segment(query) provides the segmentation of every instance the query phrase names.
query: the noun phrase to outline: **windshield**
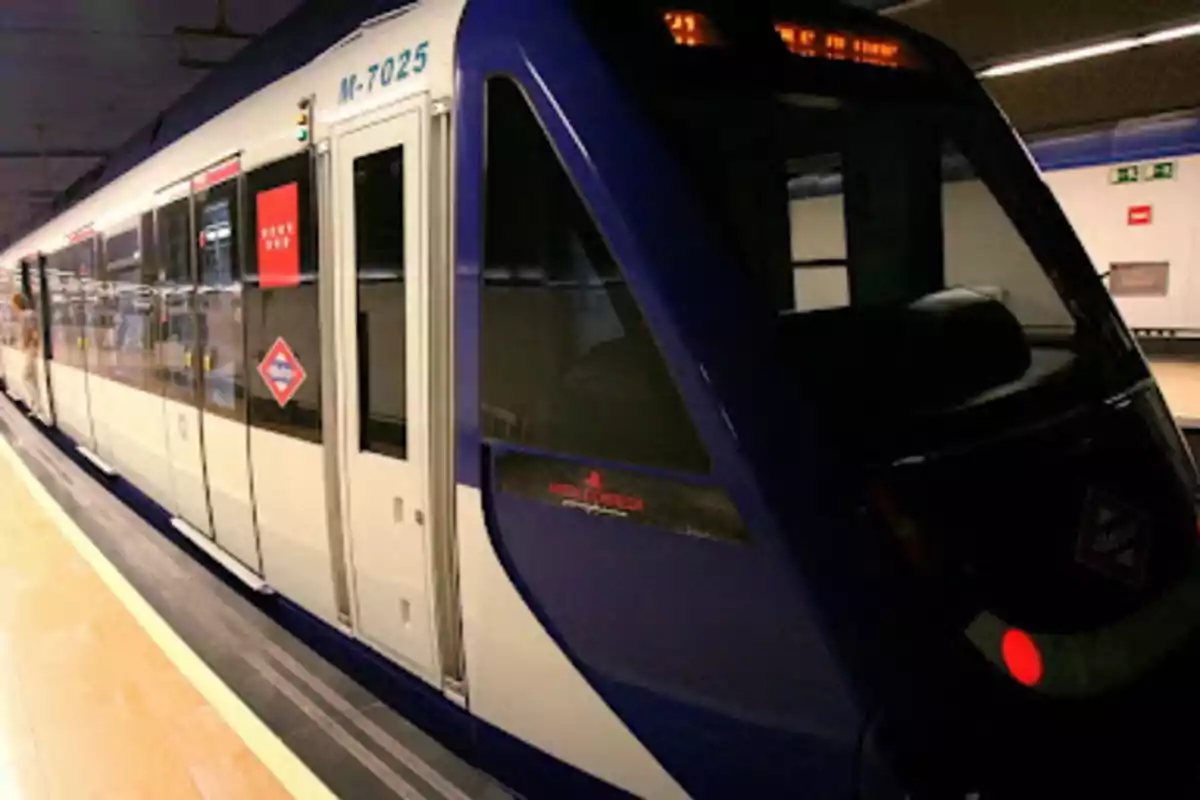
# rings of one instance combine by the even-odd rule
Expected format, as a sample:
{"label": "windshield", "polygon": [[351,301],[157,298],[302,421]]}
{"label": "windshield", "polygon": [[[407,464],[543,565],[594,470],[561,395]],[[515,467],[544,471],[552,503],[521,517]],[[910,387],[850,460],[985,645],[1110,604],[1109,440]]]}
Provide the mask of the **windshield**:
{"label": "windshield", "polygon": [[1000,301],[1028,332],[1069,344],[1077,326],[1048,273],[966,154],[973,144],[961,133],[963,113],[928,104],[867,102],[801,93],[776,94],[752,106],[743,95],[736,106],[719,98],[675,105],[690,121],[691,154],[706,153],[704,173],[711,202],[717,203],[745,260],[759,270],[776,312],[791,314],[833,309],[902,306],[947,288],[964,287]]}

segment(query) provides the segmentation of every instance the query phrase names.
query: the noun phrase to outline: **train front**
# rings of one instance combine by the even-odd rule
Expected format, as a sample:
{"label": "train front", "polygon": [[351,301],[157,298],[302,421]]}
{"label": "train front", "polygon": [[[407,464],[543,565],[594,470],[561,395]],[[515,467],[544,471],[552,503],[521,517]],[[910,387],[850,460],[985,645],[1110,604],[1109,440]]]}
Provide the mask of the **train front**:
{"label": "train front", "polygon": [[[463,44],[495,44],[462,72],[468,116],[477,78],[491,115],[502,105],[495,75],[518,83],[599,235],[561,246],[558,257],[579,265],[603,250],[611,271],[579,293],[556,347],[583,350],[624,326],[626,349],[610,348],[568,391],[588,431],[620,430],[597,444],[567,447],[588,478],[551,480],[546,502],[571,506],[603,581],[588,571],[561,596],[516,541],[534,518],[505,504],[517,485],[497,456],[492,526],[531,604],[634,732],[695,795],[725,792],[720,764],[737,764],[747,786],[813,792],[856,790],[863,796],[1157,796],[1196,789],[1196,629],[1200,606],[1194,468],[1159,393],[1078,240],[1014,134],[969,70],[943,46],[875,17],[812,3],[555,3],[521,0],[506,19],[467,11]],[[632,332],[642,324],[677,393],[664,400],[637,375]],[[615,594],[637,594],[642,604],[611,637],[605,611],[581,621],[571,603],[622,604]],[[483,309],[485,330],[504,302],[487,273],[502,244],[487,210]],[[693,535],[661,540],[633,523],[660,503],[661,515],[641,522]],[[621,286],[632,311],[601,300]],[[613,533],[588,539],[601,511]],[[663,721],[697,707],[695,726]],[[490,382],[485,338],[482,382]]]}

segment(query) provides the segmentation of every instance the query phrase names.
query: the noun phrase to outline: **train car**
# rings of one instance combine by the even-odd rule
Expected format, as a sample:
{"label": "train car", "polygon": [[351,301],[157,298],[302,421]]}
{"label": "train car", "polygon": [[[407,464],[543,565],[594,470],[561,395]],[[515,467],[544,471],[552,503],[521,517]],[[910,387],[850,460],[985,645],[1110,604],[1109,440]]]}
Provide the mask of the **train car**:
{"label": "train car", "polygon": [[[105,184],[0,254],[0,263],[33,301],[44,334],[28,399],[98,467],[134,484],[170,514],[173,526],[250,587],[275,594],[396,667],[396,681],[466,756],[527,796],[766,797],[1164,796],[1195,791],[1198,584],[1194,470],[1156,385],[1087,254],[1029,156],[969,69],[945,46],[881,18],[834,5],[794,2],[607,3],[600,0],[431,0],[337,4],[340,23],[300,24],[312,53],[275,31],[256,45],[266,67],[219,74],[111,163]],[[28,355],[9,340],[2,355],[20,371]],[[209,90],[238,79],[223,107]]]}

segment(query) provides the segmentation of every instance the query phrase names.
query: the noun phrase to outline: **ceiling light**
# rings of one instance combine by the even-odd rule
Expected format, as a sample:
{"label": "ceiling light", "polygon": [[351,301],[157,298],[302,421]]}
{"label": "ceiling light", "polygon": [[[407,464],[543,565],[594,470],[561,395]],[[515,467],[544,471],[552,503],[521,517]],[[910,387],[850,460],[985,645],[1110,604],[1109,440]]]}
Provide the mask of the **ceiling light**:
{"label": "ceiling light", "polygon": [[1200,35],[1200,23],[1191,23],[1162,30],[1157,32],[1114,40],[992,66],[980,72],[979,76],[983,78],[1000,77],[1059,65],[1175,40]]}
{"label": "ceiling light", "polygon": [[1191,24],[1175,27],[1140,37],[1139,44],[1145,45],[1156,44],[1197,35],[1200,35],[1200,23]]}

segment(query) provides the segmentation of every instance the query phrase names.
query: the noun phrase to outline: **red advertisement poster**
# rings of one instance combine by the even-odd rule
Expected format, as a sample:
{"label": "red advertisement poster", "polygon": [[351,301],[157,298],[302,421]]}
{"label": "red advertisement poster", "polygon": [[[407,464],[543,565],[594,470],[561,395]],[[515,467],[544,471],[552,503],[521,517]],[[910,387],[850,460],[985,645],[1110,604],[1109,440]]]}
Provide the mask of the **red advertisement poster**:
{"label": "red advertisement poster", "polygon": [[263,289],[295,286],[299,284],[300,270],[299,222],[298,213],[298,186],[295,182],[258,193],[256,199],[258,229],[257,234],[258,260],[260,285]]}

